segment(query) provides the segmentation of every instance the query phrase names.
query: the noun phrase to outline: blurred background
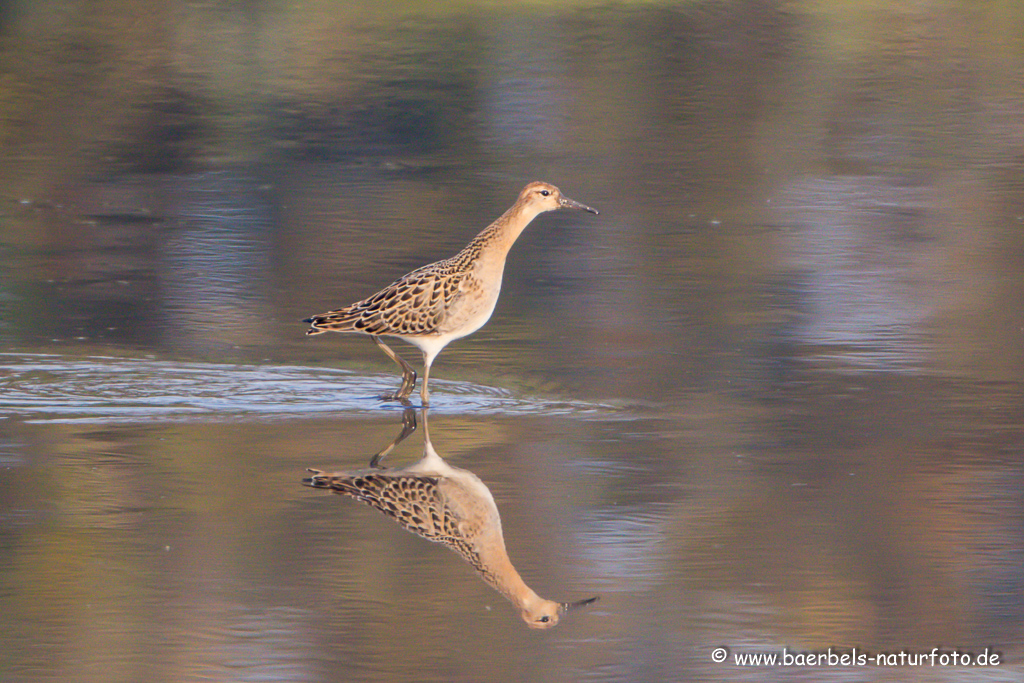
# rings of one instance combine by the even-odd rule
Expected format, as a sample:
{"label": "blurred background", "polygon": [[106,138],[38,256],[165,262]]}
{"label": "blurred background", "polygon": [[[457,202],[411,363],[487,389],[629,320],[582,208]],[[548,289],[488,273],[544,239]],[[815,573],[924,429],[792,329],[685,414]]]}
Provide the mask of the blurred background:
{"label": "blurred background", "polygon": [[[1021,681],[1024,632],[1024,7],[1015,2],[770,0],[390,3],[262,0],[9,0],[0,8],[0,679],[14,681],[696,681],[700,680]],[[399,432],[402,412],[374,398],[399,383],[395,366],[367,339],[330,335],[306,339],[301,318],[363,298],[414,267],[451,255],[507,208],[528,181],[546,180],[602,213],[542,215],[512,249],[498,306],[488,327],[446,349],[432,369],[431,438],[442,457],[477,474],[494,492],[512,561],[538,594],[561,601],[601,594],[600,603],[536,633],[456,555],[412,535],[362,504],[300,487],[305,468],[358,469]],[[999,667],[742,668],[710,660],[718,645],[733,653],[820,650],[1001,652]],[[419,433],[388,457],[396,467],[420,457]]]}

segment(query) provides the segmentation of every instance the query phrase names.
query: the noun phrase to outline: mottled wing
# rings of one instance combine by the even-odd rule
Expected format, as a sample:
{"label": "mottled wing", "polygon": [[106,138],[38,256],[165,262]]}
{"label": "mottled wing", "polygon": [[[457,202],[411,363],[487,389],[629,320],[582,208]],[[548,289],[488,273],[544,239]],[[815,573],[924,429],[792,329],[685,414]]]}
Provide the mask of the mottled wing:
{"label": "mottled wing", "polygon": [[314,316],[304,321],[311,323],[310,335],[331,331],[342,332],[359,332],[375,335],[421,336],[433,333],[442,325],[451,306],[461,294],[461,284],[466,274],[455,270],[443,261],[413,271],[370,297],[341,309]]}
{"label": "mottled wing", "polygon": [[439,485],[439,477],[424,475],[392,475],[374,472],[336,475],[315,472],[314,476],[304,481],[307,485],[317,488],[328,488],[337,493],[347,495],[371,506],[394,520],[404,528],[433,542],[442,543],[458,553],[479,571],[483,571],[482,563],[473,546],[473,538],[465,536],[466,532],[477,529],[478,525],[462,518],[458,511],[450,506]]}

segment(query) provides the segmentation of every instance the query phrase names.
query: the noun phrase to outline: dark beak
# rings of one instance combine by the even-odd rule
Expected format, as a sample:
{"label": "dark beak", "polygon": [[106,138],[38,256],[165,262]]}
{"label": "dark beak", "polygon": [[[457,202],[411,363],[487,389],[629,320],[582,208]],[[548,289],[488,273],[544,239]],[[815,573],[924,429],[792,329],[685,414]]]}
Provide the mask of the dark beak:
{"label": "dark beak", "polygon": [[590,598],[570,603],[561,603],[561,611],[563,614],[593,603],[599,600],[599,596],[595,596]]}
{"label": "dark beak", "polygon": [[568,198],[569,197],[562,196],[559,200],[561,208],[565,208],[585,211],[597,215],[600,213],[595,209],[586,205]]}

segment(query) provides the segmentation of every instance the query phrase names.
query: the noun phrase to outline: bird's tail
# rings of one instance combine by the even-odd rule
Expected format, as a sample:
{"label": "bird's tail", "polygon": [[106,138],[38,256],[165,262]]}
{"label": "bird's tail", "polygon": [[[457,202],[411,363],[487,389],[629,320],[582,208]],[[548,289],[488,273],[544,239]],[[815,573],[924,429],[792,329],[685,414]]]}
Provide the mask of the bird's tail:
{"label": "bird's tail", "polygon": [[309,468],[307,470],[312,476],[303,479],[302,484],[314,488],[331,488],[331,483],[332,475],[317,469]]}
{"label": "bird's tail", "polygon": [[313,316],[302,321],[311,325],[310,329],[306,331],[306,335],[315,335],[330,331],[339,332],[354,332],[363,331],[359,328],[358,317],[354,317],[347,309],[337,311],[333,311]]}
{"label": "bird's tail", "polygon": [[327,473],[317,469],[307,468],[312,476],[302,479],[303,485],[313,488],[331,490],[336,493],[348,495],[361,500],[367,499],[367,486],[360,486],[356,476],[352,473],[339,472],[335,473]]}
{"label": "bird's tail", "polygon": [[301,320],[305,323],[309,323],[312,325],[310,329],[306,331],[306,335],[315,335],[324,333],[326,330],[318,328],[315,323],[316,323],[317,317],[316,316]]}
{"label": "bird's tail", "polygon": [[391,481],[388,477],[379,476],[379,472],[366,473],[348,472],[326,473],[317,469],[307,468],[312,476],[303,479],[302,483],[312,488],[329,490],[336,494],[345,495],[367,504],[389,515],[394,516],[395,509],[389,509],[388,503],[382,501],[383,490],[388,488]]}

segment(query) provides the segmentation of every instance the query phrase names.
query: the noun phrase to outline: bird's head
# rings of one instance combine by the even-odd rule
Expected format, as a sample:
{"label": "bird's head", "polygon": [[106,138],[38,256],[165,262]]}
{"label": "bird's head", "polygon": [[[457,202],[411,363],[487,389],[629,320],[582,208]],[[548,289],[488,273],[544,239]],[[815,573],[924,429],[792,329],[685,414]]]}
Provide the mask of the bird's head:
{"label": "bird's head", "polygon": [[522,618],[531,629],[550,629],[557,625],[563,615],[575,609],[598,601],[598,596],[590,598],[572,603],[560,603],[548,600],[541,600],[529,607],[524,607],[521,613]]}
{"label": "bird's head", "polygon": [[567,197],[555,186],[545,182],[535,181],[524,187],[519,196],[519,202],[534,209],[538,213],[562,209],[572,209],[585,211],[595,214],[599,214],[597,210]]}

